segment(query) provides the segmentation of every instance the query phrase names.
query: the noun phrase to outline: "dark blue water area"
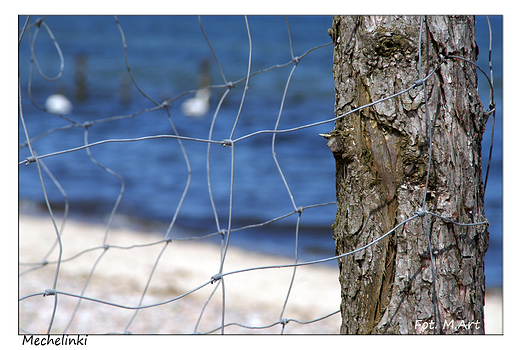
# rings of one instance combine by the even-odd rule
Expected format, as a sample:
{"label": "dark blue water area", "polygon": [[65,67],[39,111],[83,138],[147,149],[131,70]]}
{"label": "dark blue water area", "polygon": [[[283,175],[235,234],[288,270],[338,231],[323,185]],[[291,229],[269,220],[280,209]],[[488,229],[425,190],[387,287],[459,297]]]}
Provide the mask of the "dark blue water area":
{"label": "dark blue water area", "polygon": [[[245,19],[241,16],[202,16],[202,24],[224,74],[224,80],[200,26],[198,16],[118,16],[126,41],[129,67],[136,82],[149,99],[132,86],[129,101],[125,100],[124,87],[128,79],[122,35],[113,16],[52,16],[45,20],[60,46],[65,60],[63,76],[56,82],[45,81],[34,67],[32,75],[32,97],[36,103],[43,106],[48,96],[63,88],[74,106],[72,112],[64,116],[75,123],[94,122],[85,136],[85,128],[71,127],[35,139],[32,145],[39,156],[84,145],[86,136],[89,143],[112,139],[127,139],[155,135],[173,135],[172,122],[180,136],[208,139],[213,116],[220,98],[227,88],[212,88],[210,113],[201,118],[188,118],[181,113],[181,104],[194,94],[177,97],[198,87],[199,64],[205,58],[210,57],[211,83],[216,86],[246,78],[250,48]],[[218,230],[209,194],[207,174],[208,143],[191,141],[161,138],[150,140],[107,143],[90,148],[91,155],[98,162],[121,176],[124,181],[124,191],[117,213],[131,222],[150,223],[166,228],[177,213],[173,234],[181,236],[202,236]],[[235,142],[234,149],[232,229],[263,222],[293,212],[296,207],[335,202],[335,163],[324,138],[317,135],[333,130],[333,122],[275,136],[275,153],[283,174],[278,171],[272,150],[273,135],[267,132]],[[44,162],[65,192],[70,203],[71,216],[107,218],[115,204],[123,186],[120,180],[93,162],[84,149],[45,158]],[[299,62],[290,81],[278,128],[286,129],[334,118],[333,45],[313,50]],[[493,28],[493,68],[497,108],[492,159],[485,201],[491,239],[486,261],[487,286],[500,286],[502,280],[502,17],[495,16],[490,18]],[[289,65],[252,76],[233,139],[261,130],[275,129],[285,87],[294,65]],[[252,72],[287,63],[292,59],[285,16],[249,16],[248,21],[253,45],[251,68]],[[334,221],[336,206],[332,204],[304,210],[301,217],[299,238],[299,260],[309,260],[334,256],[334,246],[331,225]],[[230,242],[247,249],[293,257],[295,248],[297,213],[262,227],[233,232]],[[23,38],[19,52],[19,68],[22,92],[23,116],[31,139],[53,128],[70,126],[71,122],[42,111],[33,104],[28,94],[31,56],[29,34],[36,35],[33,27]],[[220,228],[227,230],[230,204],[231,148],[212,143],[209,158],[211,187]],[[294,56],[298,56],[317,46],[331,43],[327,31],[332,22],[331,16],[288,16]],[[241,81],[227,95],[216,118],[212,140],[230,139],[244,91],[245,82]],[[42,25],[36,39],[35,54],[42,71],[49,77],[55,76],[60,70],[59,56],[50,37]],[[19,166],[19,196],[23,203],[43,204],[43,192],[36,165]],[[485,17],[477,17],[477,38],[480,48],[479,66],[488,71],[487,53],[489,34]],[[83,101],[75,97],[78,57],[87,58],[87,97]],[[64,196],[49,176],[44,173],[45,189],[56,211],[64,206]],[[479,75],[479,87],[484,106],[488,104],[489,88],[484,77]],[[482,154],[485,167],[489,153],[491,118],[483,143]],[[170,110],[144,111],[171,98]],[[20,162],[31,154],[27,146],[19,151]],[[25,143],[24,127],[19,121],[19,144]],[[19,17],[19,29],[23,27],[26,17]],[[117,116],[123,118],[96,123]]]}

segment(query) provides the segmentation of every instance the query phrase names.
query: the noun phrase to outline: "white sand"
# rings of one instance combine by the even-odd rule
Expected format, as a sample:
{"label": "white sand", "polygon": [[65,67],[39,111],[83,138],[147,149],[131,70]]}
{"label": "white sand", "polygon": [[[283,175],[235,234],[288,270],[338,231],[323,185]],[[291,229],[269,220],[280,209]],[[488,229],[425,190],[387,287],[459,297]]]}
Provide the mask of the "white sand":
{"label": "white sand", "polygon": [[[192,290],[210,281],[212,276],[219,272],[220,246],[200,241],[172,241],[157,260],[166,243],[128,249],[111,248],[107,250],[102,249],[105,230],[103,226],[68,220],[62,237],[63,251],[57,290],[74,294],[80,294],[90,273],[94,272],[85,292],[85,296],[126,306],[134,307],[138,305],[154,265],[159,260],[142,305],[150,305],[169,300]],[[222,321],[222,284],[219,285],[204,312],[197,330],[196,325],[205,303],[218,284],[209,284],[181,299],[135,312],[136,311],[84,300],[79,307],[67,333],[123,333],[128,325],[127,331],[137,334],[180,333],[207,332],[219,327]],[[291,281],[293,268],[278,268],[233,274],[224,277],[225,297],[225,323],[235,323],[251,326],[265,326],[278,322]],[[298,268],[283,318],[308,322],[327,315],[340,309],[340,288],[338,280],[338,269],[334,267],[313,265]],[[55,241],[56,235],[50,218],[20,215],[19,224],[20,261],[26,263],[40,263]],[[22,332],[47,333],[55,298],[38,295],[19,302],[19,325]],[[289,259],[258,254],[230,246],[225,261],[224,272],[262,266],[288,264],[294,262]],[[19,280],[19,293],[20,297],[52,288],[57,264],[51,263],[44,267],[24,273]],[[124,247],[161,241],[162,237],[156,234],[113,228],[109,233],[106,244]],[[308,324],[290,322],[285,326],[284,333],[337,334],[341,325],[339,313],[320,321]],[[488,333],[502,333],[502,316],[501,293],[489,293],[486,299],[486,328]],[[57,311],[52,331],[59,334],[65,330],[79,299],[59,294]],[[225,333],[280,333],[283,327],[278,324],[267,329],[252,329],[235,326],[225,327]],[[53,262],[58,261],[57,248],[47,260]],[[32,267],[21,265],[20,273]],[[78,256],[82,252],[91,248],[97,248]]]}
{"label": "white sand", "polygon": [[[224,277],[226,311],[225,323],[236,323],[254,326],[271,325],[279,320],[292,275],[292,267],[234,274]],[[220,246],[200,241],[172,241],[161,256],[142,306],[169,300],[205,284],[219,271]],[[126,249],[109,248],[101,258],[86,291],[86,296],[127,306],[137,306],[153,267],[166,243],[151,246]],[[337,268],[314,266],[298,268],[293,287],[283,317],[307,322],[339,310],[340,298]],[[133,333],[193,333],[204,304],[217,285],[215,282],[177,301],[139,311],[128,330]],[[133,315],[134,311],[87,301],[83,301],[67,333],[95,333],[124,332]],[[20,262],[40,262],[53,244],[56,236],[50,219],[21,215],[20,220]],[[57,290],[79,295],[96,261],[105,250],[100,248],[89,252],[61,264]],[[67,259],[89,248],[103,246],[104,227],[70,220],[66,224],[63,237],[63,259]],[[46,332],[55,297],[36,296],[20,302],[20,328],[32,332]],[[258,266],[292,264],[291,260],[251,253],[231,246],[225,260],[224,273]],[[20,296],[41,292],[53,286],[56,264],[50,264],[43,268],[20,276]],[[162,236],[119,229],[110,229],[107,244],[127,247],[160,241]],[[284,333],[339,333],[340,318],[339,314],[308,326],[292,322],[287,325]],[[221,326],[222,289],[220,285],[203,315],[198,332],[207,332]],[[63,332],[77,303],[77,298],[60,295],[57,315],[52,332]],[[225,333],[281,333],[281,324],[261,331],[234,326],[226,327]],[[48,261],[57,261],[57,248]],[[20,272],[30,268],[22,265]]]}

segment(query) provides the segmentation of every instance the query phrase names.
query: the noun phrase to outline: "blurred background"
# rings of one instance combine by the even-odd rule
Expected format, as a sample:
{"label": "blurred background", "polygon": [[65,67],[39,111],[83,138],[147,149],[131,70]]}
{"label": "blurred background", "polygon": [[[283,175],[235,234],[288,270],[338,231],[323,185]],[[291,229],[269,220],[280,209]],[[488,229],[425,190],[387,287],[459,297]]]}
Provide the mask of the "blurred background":
{"label": "blurred background", "polygon": [[[81,123],[119,116],[136,116],[96,124],[89,128],[89,142],[173,133],[165,110],[137,113],[155,105],[135,88],[127,71],[121,34],[113,16],[51,16],[45,20],[59,44],[65,63],[63,76],[55,81],[46,81],[33,67],[30,91],[31,57],[30,32],[25,33],[19,51],[19,71],[21,84],[23,113],[30,137],[72,123],[36,108],[35,103],[60,112],[71,121]],[[220,85],[225,83],[202,31],[197,16],[119,16],[119,21],[126,39],[129,66],[138,86],[153,100],[160,103],[207,84]],[[188,168],[178,142],[172,138],[136,142],[110,143],[90,148],[94,158],[120,175],[125,180],[125,191],[118,209],[117,225],[166,230],[179,205],[188,180]],[[232,228],[259,223],[293,212],[294,206],[271,154],[272,134],[263,134],[236,142]],[[335,202],[335,163],[325,140],[317,135],[333,130],[333,123],[276,135],[275,152],[296,205],[301,206]],[[106,222],[121,190],[120,181],[94,164],[84,150],[43,159],[64,190],[70,202],[70,216],[77,219]],[[284,129],[334,118],[334,86],[332,72],[333,45],[311,51],[299,62],[289,86],[278,129]],[[486,258],[486,282],[488,287],[502,286],[502,16],[490,16],[493,33],[493,70],[497,110],[492,159],[485,201],[487,218],[490,222],[490,244]],[[201,236],[217,231],[208,191],[206,167],[207,143],[182,141],[193,174],[172,235],[183,236]],[[251,77],[240,119],[233,136],[234,140],[257,130],[274,130],[287,80],[292,68],[290,64]],[[245,21],[243,16],[202,16],[201,21],[228,83],[247,77],[249,44]],[[253,44],[252,72],[287,63],[292,59],[285,16],[249,16],[248,20]],[[185,95],[174,100],[169,108],[172,121],[180,135],[207,139],[216,105],[227,88],[213,88],[204,94]],[[300,261],[334,256],[332,225],[337,207],[333,204],[305,210],[300,227],[299,247]],[[262,227],[240,231],[232,236],[232,244],[269,254],[294,256],[296,214]],[[332,22],[332,16],[288,16],[294,56],[332,41],[326,32]],[[211,185],[221,228],[227,228],[231,167],[230,148],[213,145],[211,149]],[[20,211],[36,215],[46,208],[36,166],[19,167]],[[227,96],[218,114],[212,140],[229,139],[239,108],[245,83],[241,81]],[[34,140],[33,147],[40,155],[84,145],[84,128],[69,128]],[[60,72],[60,56],[43,25],[35,39],[35,58],[46,77],[54,77]],[[489,31],[486,16],[476,16],[477,42],[480,48],[479,67],[488,72]],[[47,193],[54,209],[64,209],[63,195],[48,176],[44,175]],[[489,88],[485,76],[479,75],[479,90],[484,107],[489,104]],[[490,118],[482,149],[484,173],[489,155],[491,123]],[[20,162],[30,155],[28,147],[21,147],[19,157]],[[25,144],[25,133],[19,121],[19,145]],[[19,16],[19,31],[27,18]]]}

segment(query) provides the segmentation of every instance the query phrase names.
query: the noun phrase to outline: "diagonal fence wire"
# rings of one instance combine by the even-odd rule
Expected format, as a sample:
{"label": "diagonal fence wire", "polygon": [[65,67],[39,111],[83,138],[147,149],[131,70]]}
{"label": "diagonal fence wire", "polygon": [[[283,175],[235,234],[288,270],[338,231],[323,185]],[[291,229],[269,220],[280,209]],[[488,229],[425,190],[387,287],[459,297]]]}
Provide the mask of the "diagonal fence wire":
{"label": "diagonal fence wire", "polygon": [[[30,35],[31,57],[28,93],[33,105],[43,111],[56,116],[69,123],[43,132],[31,138],[26,125],[23,109],[21,86],[19,82],[19,113],[26,140],[20,144],[20,149],[29,148],[30,156],[20,161],[18,165],[36,163],[44,199],[56,233],[56,242],[39,263],[20,262],[19,267],[29,267],[19,275],[30,275],[33,271],[49,266],[55,266],[55,275],[51,289],[19,297],[19,303],[38,296],[54,296],[53,310],[46,333],[51,333],[58,309],[58,296],[77,298],[77,303],[63,331],[67,332],[77,314],[81,312],[82,300],[134,311],[122,333],[130,333],[130,327],[140,310],[154,308],[173,303],[214,284],[211,292],[199,313],[193,333],[213,333],[219,331],[223,334],[226,327],[235,326],[246,329],[265,329],[280,325],[282,334],[290,322],[304,325],[322,321],[338,314],[337,310],[309,321],[283,317],[289,301],[298,267],[321,264],[354,254],[376,244],[400,227],[413,220],[424,218],[429,252],[432,256],[429,234],[428,216],[432,216],[461,226],[484,225],[489,222],[460,223],[427,210],[424,201],[421,209],[386,233],[363,246],[341,255],[304,262],[299,261],[299,232],[303,212],[322,206],[334,205],[335,202],[298,206],[276,155],[276,135],[286,133],[292,133],[336,121],[360,110],[396,97],[413,89],[421,88],[426,91],[427,81],[444,62],[451,59],[474,63],[462,57],[452,56],[442,57],[434,69],[422,78],[421,45],[421,34],[418,41],[419,52],[418,73],[419,79],[410,86],[399,92],[355,109],[336,117],[284,129],[279,129],[288,89],[300,61],[316,50],[332,45],[331,43],[313,47],[300,56],[295,56],[289,21],[286,17],[289,47],[292,60],[284,64],[276,65],[251,73],[253,42],[248,18],[244,16],[249,45],[248,65],[245,77],[233,82],[229,82],[203,26],[201,16],[198,24],[219,68],[224,84],[206,86],[212,89],[225,88],[214,114],[207,139],[181,135],[175,126],[168,107],[176,100],[197,90],[185,92],[160,104],[151,98],[139,85],[130,67],[124,30],[117,17],[114,17],[123,45],[126,68],[132,82],[141,94],[155,105],[130,114],[89,121],[81,123],[49,111],[37,103],[32,96],[33,66],[42,77],[50,81],[59,79],[63,73],[63,56],[59,45],[50,28],[45,22],[46,18],[40,18],[30,25],[30,18],[27,19],[20,35],[20,44],[28,28]],[[125,184],[124,178],[92,157],[91,149],[109,143],[128,143],[156,139],[172,139],[178,142],[186,166],[187,180],[169,226],[163,239],[147,244],[122,246],[107,243],[112,231],[112,223],[124,194]],[[86,151],[91,162],[119,180],[121,184],[120,191],[110,213],[103,240],[100,245],[87,248],[72,256],[63,257],[62,237],[64,233],[69,210],[68,195],[43,159],[61,156],[82,150]],[[250,224],[233,229],[233,198],[238,195],[234,192],[235,150],[243,141],[263,134],[271,134],[272,139],[271,146],[272,158],[295,211],[257,224]],[[202,284],[186,292],[162,301],[145,304],[144,300],[162,256],[171,242],[201,240],[217,236],[221,237],[221,255],[216,275],[211,276]],[[226,323],[226,293],[224,277],[262,270],[286,269],[293,269],[278,321],[266,325],[256,326],[234,322]],[[111,251],[145,249],[153,246],[163,246],[156,257],[136,307],[88,296],[89,284],[99,262]],[[265,226],[293,215],[297,216],[295,227],[295,254],[293,263],[253,267],[231,271],[224,270],[232,233]],[[171,237],[172,232],[191,184],[191,164],[183,142],[207,143],[206,162],[207,186],[217,231],[200,237]],[[239,137],[234,136],[244,105],[251,77],[276,69],[293,65],[287,77],[274,129],[254,131]],[[89,128],[102,123],[133,118],[141,114],[164,109],[173,133],[118,139],[106,139],[90,143],[88,139]],[[215,144],[229,148],[230,172],[227,230],[222,228],[212,190],[210,166],[210,149]],[[61,265],[75,261],[80,256],[98,250],[102,251],[94,262],[80,294],[72,293],[59,289]],[[39,155],[33,147],[33,143],[56,132],[79,127],[84,129],[84,145]],[[59,75],[49,79],[43,72],[36,58],[35,44],[41,26],[49,33],[59,54],[61,64]],[[213,135],[220,109],[232,89],[242,82],[245,83],[234,123],[228,139],[214,140]],[[198,331],[204,313],[219,288],[222,296],[220,326],[203,332]],[[42,170],[51,178],[54,185],[60,189],[66,208],[61,226],[59,226],[48,196]],[[495,115],[495,107],[491,61],[491,45],[490,41],[489,62],[491,78],[477,66],[487,79],[490,86],[490,99],[488,115],[493,115],[493,134]],[[427,94],[424,94],[429,137],[429,160],[427,180],[431,169],[432,130],[428,107]],[[434,307],[435,324],[439,324],[440,316],[437,309],[437,297],[434,289],[432,299]],[[57,247],[58,259],[51,261],[47,260]],[[433,282],[435,287],[435,266],[431,263]],[[491,156],[491,142],[490,159],[486,173],[485,189]],[[424,190],[424,199],[429,188],[427,183]],[[20,330],[27,332],[31,331],[20,326]],[[423,21],[421,17],[421,33]]]}

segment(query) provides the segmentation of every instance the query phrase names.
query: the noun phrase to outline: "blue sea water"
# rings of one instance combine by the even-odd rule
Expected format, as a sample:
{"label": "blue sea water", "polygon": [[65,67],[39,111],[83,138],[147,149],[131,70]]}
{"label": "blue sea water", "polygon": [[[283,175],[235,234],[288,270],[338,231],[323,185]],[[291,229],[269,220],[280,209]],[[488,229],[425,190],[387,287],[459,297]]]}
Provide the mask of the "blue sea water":
{"label": "blue sea water", "polygon": [[[244,78],[248,72],[249,44],[246,22],[242,16],[202,16],[201,22],[212,48],[207,42],[197,16],[119,16],[118,20],[124,33],[131,72],[140,89],[159,104],[198,87],[198,66],[205,57],[211,57],[213,48],[226,80],[213,60],[210,68],[212,84],[221,85]],[[335,164],[325,140],[317,135],[333,130],[333,123],[276,135],[275,150],[284,178],[276,167],[271,149],[272,133],[247,138],[235,144],[232,224],[234,228],[266,221],[294,211],[293,199],[296,207],[335,202]],[[191,179],[182,149],[175,139],[157,139],[136,142],[110,143],[91,147],[92,156],[100,163],[117,173],[125,180],[125,190],[117,213],[167,225],[175,215],[188,181],[189,187],[178,213],[176,226],[201,234],[216,232],[216,223],[208,192],[207,173],[207,143],[183,140],[191,171]],[[129,81],[121,33],[113,16],[52,16],[45,20],[60,46],[65,62],[63,77],[55,82],[45,81],[34,68],[31,90],[34,101],[43,106],[47,97],[59,89],[67,89],[66,94],[73,103],[73,111],[65,117],[78,123],[134,114],[156,105],[133,87],[127,101],[124,88]],[[313,50],[300,61],[291,79],[282,111],[279,129],[285,129],[334,118],[334,88],[332,72],[333,45]],[[64,189],[70,201],[72,215],[109,215],[121,190],[121,181],[92,162],[85,150],[44,158],[45,163]],[[491,239],[486,261],[487,286],[502,285],[502,17],[492,15],[493,39],[493,68],[497,111],[492,160],[485,201]],[[261,130],[275,129],[286,84],[293,65],[270,70],[252,77],[233,139]],[[291,49],[285,16],[249,16],[248,21],[252,43],[251,72],[291,62]],[[89,129],[87,142],[169,134],[173,134],[170,121],[164,109],[93,125]],[[303,211],[299,241],[301,261],[335,255],[331,227],[335,214],[335,204]],[[262,228],[241,231],[233,236],[233,242],[249,249],[290,256],[294,256],[296,214]],[[29,135],[34,137],[48,130],[71,123],[35,108],[28,93],[31,54],[29,42],[30,36],[26,33],[19,48],[19,70],[22,89],[23,113]],[[227,228],[231,171],[230,148],[212,144],[210,162],[211,186],[221,228]],[[319,45],[331,43],[327,31],[332,21],[331,16],[288,16],[293,53],[298,56]],[[213,88],[210,113],[201,118],[188,118],[181,113],[181,104],[193,95],[183,96],[173,101],[169,108],[171,120],[180,135],[207,140],[217,103],[226,88]],[[35,140],[33,146],[39,156],[85,144],[84,128],[72,128],[55,132]],[[222,140],[230,137],[244,91],[243,80],[227,96],[218,114],[212,140]],[[42,25],[36,40],[35,52],[38,63],[45,75],[52,78],[60,71],[60,59],[52,40]],[[19,167],[19,195],[23,202],[43,203],[43,194],[36,166]],[[477,20],[477,39],[480,49],[479,65],[488,72],[489,31],[485,17],[479,16]],[[87,97],[83,100],[75,98],[77,57],[86,58],[87,76]],[[63,206],[63,196],[48,176],[44,176],[47,193],[54,206]],[[484,106],[488,103],[489,89],[482,74],[479,78],[479,87]],[[486,166],[489,151],[491,119],[483,143],[483,159]],[[30,156],[26,146],[20,150],[20,161]],[[19,142],[25,142],[24,131],[20,121]],[[19,29],[23,27],[26,17],[19,17]]]}

